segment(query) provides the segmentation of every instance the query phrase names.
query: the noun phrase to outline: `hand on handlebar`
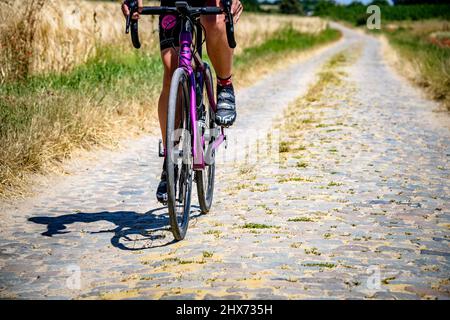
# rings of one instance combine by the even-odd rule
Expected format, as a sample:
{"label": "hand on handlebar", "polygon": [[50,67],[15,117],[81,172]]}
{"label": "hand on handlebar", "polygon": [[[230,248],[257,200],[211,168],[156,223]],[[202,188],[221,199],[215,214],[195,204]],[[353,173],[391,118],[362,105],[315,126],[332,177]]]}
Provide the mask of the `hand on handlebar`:
{"label": "hand on handlebar", "polygon": [[231,13],[233,14],[233,18],[235,25],[239,20],[240,16],[243,11],[244,8],[243,5],[240,0],[232,0]]}
{"label": "hand on handlebar", "polygon": [[[233,18],[233,23],[236,24],[239,20],[241,14],[243,10],[243,5],[240,0],[216,0],[216,4],[222,8],[227,14],[227,12],[231,13],[231,14]],[[226,13],[225,15],[225,19],[227,22],[228,17]],[[228,12],[226,6],[230,7]]]}
{"label": "hand on handlebar", "polygon": [[[121,8],[124,16],[126,17],[130,14],[129,5],[129,1],[127,0],[125,0],[122,4]],[[132,17],[132,19],[137,20],[140,18],[139,13],[142,11],[143,7],[143,0],[137,0],[138,6],[138,12],[135,12]]]}
{"label": "hand on handlebar", "polygon": [[142,46],[139,40],[138,24],[138,20],[141,14],[148,15],[160,15],[169,12],[175,12],[182,16],[182,20],[191,17],[196,19],[201,15],[217,15],[224,14],[227,40],[230,48],[235,48],[236,44],[234,32],[234,24],[238,22],[241,14],[243,10],[243,6],[240,0],[216,0],[216,5],[220,4],[220,8],[216,6],[196,7],[190,7],[186,1],[175,2],[175,7],[143,7],[143,0],[124,0],[121,7],[123,13],[126,18],[125,34],[131,33],[131,37],[133,46],[138,49]]}

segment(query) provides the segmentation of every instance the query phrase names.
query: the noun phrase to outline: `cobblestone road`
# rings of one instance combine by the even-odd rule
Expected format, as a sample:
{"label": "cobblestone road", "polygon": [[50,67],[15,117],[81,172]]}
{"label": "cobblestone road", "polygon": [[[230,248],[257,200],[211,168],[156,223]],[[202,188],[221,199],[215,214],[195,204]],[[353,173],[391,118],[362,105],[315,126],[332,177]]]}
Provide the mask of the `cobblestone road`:
{"label": "cobblestone road", "polygon": [[[120,298],[294,298],[433,298],[448,299],[450,295],[450,209],[449,200],[450,118],[447,113],[434,112],[437,106],[426,100],[390,70],[381,59],[379,41],[344,28],[344,40],[312,57],[238,93],[239,111],[238,122],[230,135],[243,130],[267,133],[280,127],[280,153],[268,156],[256,164],[228,161],[218,167],[214,208],[209,215],[199,215],[195,207],[186,240],[175,244],[168,228],[166,210],[153,200],[161,161],[156,156],[156,137],[145,137],[131,142],[120,152],[105,151],[97,154],[97,161],[82,161],[72,166],[75,174],[57,179],[34,197],[13,205],[4,205],[1,210],[0,261],[0,297],[97,299]],[[328,85],[317,99],[299,99],[317,79],[317,73],[337,53],[346,56],[346,60],[330,71],[341,79]],[[280,119],[284,108],[289,105],[288,123]]]}

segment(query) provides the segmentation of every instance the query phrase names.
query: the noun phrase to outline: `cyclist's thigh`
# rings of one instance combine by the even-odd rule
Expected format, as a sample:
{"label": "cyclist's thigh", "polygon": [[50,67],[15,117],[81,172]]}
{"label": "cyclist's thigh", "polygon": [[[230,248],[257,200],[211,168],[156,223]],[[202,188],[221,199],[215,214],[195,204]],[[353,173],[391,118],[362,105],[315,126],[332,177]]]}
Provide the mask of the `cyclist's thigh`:
{"label": "cyclist's thigh", "polygon": [[[204,27],[210,31],[215,32],[214,29],[218,26],[216,26],[220,21],[224,21],[224,17],[221,15],[203,15],[205,16],[201,16],[201,22],[204,26]],[[203,1],[203,5],[216,7],[220,6],[220,1],[222,0],[200,0],[198,1]]]}
{"label": "cyclist's thigh", "polygon": [[171,77],[178,65],[178,55],[174,48],[166,48],[161,50],[161,57],[164,67],[164,76],[167,77],[167,76]]}

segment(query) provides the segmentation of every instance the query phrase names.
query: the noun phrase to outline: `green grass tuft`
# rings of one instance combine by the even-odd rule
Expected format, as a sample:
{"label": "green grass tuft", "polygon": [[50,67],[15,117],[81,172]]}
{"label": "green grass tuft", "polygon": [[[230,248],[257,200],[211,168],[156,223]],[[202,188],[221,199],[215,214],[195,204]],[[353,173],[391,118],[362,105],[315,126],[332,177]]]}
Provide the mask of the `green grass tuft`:
{"label": "green grass tuft", "polygon": [[248,223],[244,225],[243,224],[242,228],[251,229],[262,229],[277,228],[274,226],[264,224],[254,223]]}
{"label": "green grass tuft", "polygon": [[241,55],[237,56],[233,64],[238,68],[242,65],[251,65],[253,60],[258,58],[272,56],[282,53],[302,51],[321,44],[338,39],[340,36],[340,32],[333,29],[327,29],[317,34],[313,34],[301,33],[290,27],[279,31],[269,40],[258,46],[245,49]]}
{"label": "green grass tuft", "polygon": [[336,264],[332,263],[305,263],[307,264],[303,264],[303,266],[310,267],[317,267],[332,268],[336,267]]}
{"label": "green grass tuft", "polygon": [[205,251],[203,251],[202,254],[204,258],[211,258],[213,256],[213,252]]}
{"label": "green grass tuft", "polygon": [[288,222],[314,222],[314,220],[308,217],[294,217],[296,218],[292,218],[288,219]]}

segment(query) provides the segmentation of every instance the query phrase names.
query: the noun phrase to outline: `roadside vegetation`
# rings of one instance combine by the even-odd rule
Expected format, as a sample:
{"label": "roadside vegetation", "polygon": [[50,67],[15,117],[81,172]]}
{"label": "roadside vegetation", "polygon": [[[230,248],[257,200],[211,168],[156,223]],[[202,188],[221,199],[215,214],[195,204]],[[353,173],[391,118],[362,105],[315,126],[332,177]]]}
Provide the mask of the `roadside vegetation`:
{"label": "roadside vegetation", "polygon": [[234,64],[237,68],[250,63],[256,58],[266,58],[273,59],[277,54],[281,53],[296,52],[310,48],[331,41],[339,39],[340,35],[339,31],[329,28],[317,34],[301,33],[290,27],[278,31],[275,36],[261,44],[261,45],[244,49],[242,53],[236,57]]}
{"label": "roadside vegetation", "polygon": [[393,57],[393,65],[401,66],[398,70],[401,72],[413,82],[427,91],[431,97],[439,102],[450,111],[450,22],[438,20],[427,20],[425,21],[405,21],[392,23],[385,29],[382,32],[387,38],[392,47],[399,53]]}
{"label": "roadside vegetation", "polygon": [[[400,0],[394,1],[395,5],[390,5],[384,0],[376,0],[371,3],[379,6],[381,10],[381,30],[371,32],[384,35],[395,52],[390,52],[389,57],[400,72],[417,85],[425,89],[429,96],[439,102],[450,111],[450,14],[449,5],[444,3],[417,0],[417,1]],[[347,5],[338,5],[331,1],[318,1],[313,9],[315,15],[347,23],[354,26],[365,26],[368,15],[366,11],[368,5],[355,1]]]}
{"label": "roadside vegetation", "polygon": [[99,50],[98,54],[86,63],[65,74],[51,74],[43,76],[29,76],[27,80],[5,83],[0,88],[0,164],[0,180],[1,192],[5,192],[14,187],[24,178],[24,174],[32,172],[47,172],[52,170],[76,148],[88,148],[98,145],[112,145],[120,139],[150,127],[154,113],[155,99],[160,88],[159,81],[162,68],[157,57],[140,52],[123,54],[111,47]]}
{"label": "roadside vegetation", "polygon": [[[120,140],[140,133],[159,130],[156,124],[156,104],[161,87],[162,67],[158,52],[154,50],[133,50],[118,43],[104,43],[96,46],[93,54],[83,63],[75,64],[65,71],[48,69],[44,72],[34,72],[32,67],[1,79],[0,98],[0,196],[17,195],[26,190],[23,186],[30,173],[47,173],[58,169],[62,160],[69,158],[74,150],[96,147],[114,146]],[[316,30],[314,35],[300,32],[290,24],[280,24],[278,30],[272,31],[254,45],[245,47],[236,57],[235,78],[249,73],[249,66],[255,72],[259,65],[264,65],[295,51],[302,51],[338,39],[339,33],[330,29]],[[33,59],[32,53],[27,63],[33,67]],[[23,48],[35,47],[31,45]]]}
{"label": "roadside vegetation", "polygon": [[[277,32],[274,36],[258,46],[250,47],[243,50],[242,53],[236,56],[234,62],[234,77],[238,85],[247,85],[253,82],[266,73],[280,65],[285,65],[291,58],[295,58],[300,53],[312,48],[316,48],[322,45],[338,40],[341,36],[340,32],[334,29],[328,28],[320,32],[315,34],[298,32],[290,26]],[[253,71],[249,72],[248,66],[251,66]]]}
{"label": "roadside vegetation", "polygon": [[448,4],[401,4],[393,6],[388,4],[387,0],[377,0],[365,5],[359,1],[354,1],[347,5],[339,5],[332,1],[323,1],[318,1],[314,8],[314,15],[329,18],[333,20],[345,21],[356,26],[362,25],[366,25],[367,17],[370,15],[365,12],[367,8],[371,3],[380,6],[383,21],[397,21],[404,20],[415,21],[427,19],[438,18],[449,20],[450,18],[450,11],[448,8]]}

